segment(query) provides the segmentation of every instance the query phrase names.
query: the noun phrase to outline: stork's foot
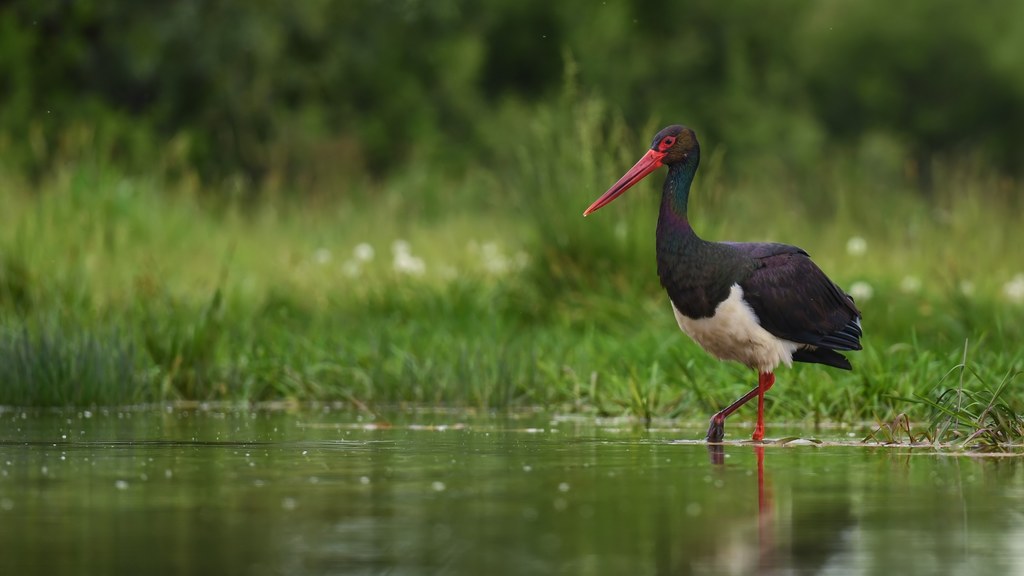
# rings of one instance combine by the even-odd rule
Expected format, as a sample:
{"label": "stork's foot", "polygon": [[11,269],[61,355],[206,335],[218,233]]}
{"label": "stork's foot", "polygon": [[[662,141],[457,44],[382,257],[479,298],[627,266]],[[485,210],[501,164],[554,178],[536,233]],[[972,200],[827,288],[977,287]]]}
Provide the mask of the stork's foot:
{"label": "stork's foot", "polygon": [[710,443],[719,443],[723,441],[724,437],[724,430],[725,418],[721,413],[717,413],[711,418],[706,437],[706,441]]}

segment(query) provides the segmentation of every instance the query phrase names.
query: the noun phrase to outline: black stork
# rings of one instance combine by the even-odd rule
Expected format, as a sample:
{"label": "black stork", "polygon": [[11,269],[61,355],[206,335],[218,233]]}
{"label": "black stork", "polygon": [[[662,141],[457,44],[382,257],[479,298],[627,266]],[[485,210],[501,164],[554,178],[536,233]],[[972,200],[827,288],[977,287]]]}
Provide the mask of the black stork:
{"label": "black stork", "polygon": [[697,237],[686,215],[689,191],[700,161],[699,144],[693,130],[674,124],[658,132],[646,154],[584,212],[584,217],[609,203],[663,164],[669,168],[663,189],[656,235],[657,270],[663,287],[667,290],[678,326],[712,356],[741,363],[758,372],[758,386],[712,416],[706,438],[708,442],[722,442],[726,417],[757,395],[758,401],[757,421],[752,437],[755,442],[764,440],[764,395],[775,382],[774,371],[779,364],[791,365],[793,361],[822,364],[850,371],[852,365],[839,351],[861,350],[861,315],[852,298],[829,279],[801,248],[779,243],[710,242]]}

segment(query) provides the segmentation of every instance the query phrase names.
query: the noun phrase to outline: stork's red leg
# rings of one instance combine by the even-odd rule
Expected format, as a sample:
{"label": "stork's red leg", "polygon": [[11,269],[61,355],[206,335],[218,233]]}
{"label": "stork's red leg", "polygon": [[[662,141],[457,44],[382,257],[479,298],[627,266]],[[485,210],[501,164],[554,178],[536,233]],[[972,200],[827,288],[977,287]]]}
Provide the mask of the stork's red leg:
{"label": "stork's red leg", "polygon": [[775,379],[773,373],[759,373],[758,396],[758,403],[757,420],[752,437],[752,440],[759,442],[763,440],[764,434],[764,394],[773,386]]}
{"label": "stork's red leg", "polygon": [[[725,408],[712,416],[706,438],[707,442],[721,442],[724,437],[724,427],[725,419],[743,405],[757,395],[759,399],[758,421],[763,439],[763,395],[774,383],[774,375],[771,373],[759,374],[759,382],[757,386]],[[756,437],[758,428],[755,427],[755,440],[762,439]]]}
{"label": "stork's red leg", "polygon": [[727,407],[712,416],[706,438],[707,442],[721,442],[724,437],[724,427],[725,419],[740,407],[757,395],[761,387],[759,386],[753,389]]}

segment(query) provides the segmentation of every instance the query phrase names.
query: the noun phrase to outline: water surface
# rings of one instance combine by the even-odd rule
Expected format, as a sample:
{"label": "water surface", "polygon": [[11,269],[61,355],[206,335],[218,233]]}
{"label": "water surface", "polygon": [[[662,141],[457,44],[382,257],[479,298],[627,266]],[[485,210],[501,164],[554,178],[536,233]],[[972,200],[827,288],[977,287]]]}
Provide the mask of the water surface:
{"label": "water surface", "polygon": [[759,447],[734,442],[715,454],[702,444],[677,440],[699,438],[701,430],[653,429],[538,416],[469,418],[454,414],[403,415],[384,422],[338,411],[164,409],[51,413],[0,411],[0,574],[748,574],[1024,574],[1024,469],[1019,458],[981,458],[908,448],[796,445]]}

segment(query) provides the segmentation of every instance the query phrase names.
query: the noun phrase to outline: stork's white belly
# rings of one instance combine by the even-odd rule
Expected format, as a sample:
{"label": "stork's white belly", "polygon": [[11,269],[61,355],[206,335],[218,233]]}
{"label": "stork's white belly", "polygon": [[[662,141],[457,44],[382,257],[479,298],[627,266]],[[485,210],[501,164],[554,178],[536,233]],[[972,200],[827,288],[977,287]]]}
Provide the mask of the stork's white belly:
{"label": "stork's white belly", "polygon": [[695,320],[684,315],[673,305],[673,311],[679,327],[709,353],[719,359],[739,362],[762,372],[771,372],[780,364],[791,365],[793,352],[800,346],[796,343],[778,338],[761,327],[754,312],[743,299],[743,289],[738,285],[732,285],[728,298],[717,306],[713,316]]}

